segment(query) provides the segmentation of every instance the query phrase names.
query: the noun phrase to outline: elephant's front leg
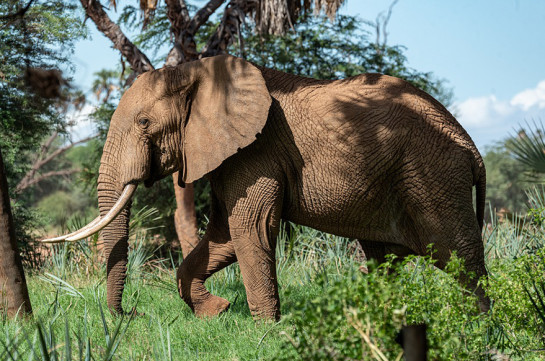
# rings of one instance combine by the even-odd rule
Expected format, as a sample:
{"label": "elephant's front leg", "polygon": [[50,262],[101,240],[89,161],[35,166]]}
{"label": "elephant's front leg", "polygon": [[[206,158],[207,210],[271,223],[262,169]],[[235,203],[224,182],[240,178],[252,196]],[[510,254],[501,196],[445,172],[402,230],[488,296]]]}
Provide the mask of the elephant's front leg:
{"label": "elephant's front leg", "polygon": [[226,214],[219,209],[218,203],[213,196],[212,203],[212,212],[206,232],[203,238],[198,244],[183,261],[177,272],[177,277],[178,289],[181,297],[195,313],[197,317],[210,316],[214,316],[228,309],[230,303],[223,298],[213,295],[205,288],[204,283],[211,275],[236,261],[236,257],[233,245],[231,241],[228,227]]}
{"label": "elephant's front leg", "polygon": [[281,203],[282,199],[279,185],[272,179],[261,179],[258,183],[247,189],[247,193],[244,198],[239,198],[231,209],[229,220],[229,226],[233,243],[243,279],[247,294],[247,299],[250,310],[255,319],[280,319],[280,307],[275,258],[275,249],[281,215]]}

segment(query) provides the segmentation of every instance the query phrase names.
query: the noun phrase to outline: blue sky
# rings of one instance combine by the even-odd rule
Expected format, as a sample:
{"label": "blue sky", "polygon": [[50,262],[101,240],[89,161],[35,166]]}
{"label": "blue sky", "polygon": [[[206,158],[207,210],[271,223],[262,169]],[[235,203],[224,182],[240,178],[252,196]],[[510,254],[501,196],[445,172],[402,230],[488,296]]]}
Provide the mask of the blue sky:
{"label": "blue sky", "polygon": [[[388,44],[393,45],[404,45],[410,66],[421,71],[432,71],[437,77],[446,79],[455,92],[457,118],[468,131],[480,149],[513,133],[513,129],[526,122],[545,120],[545,0],[399,0],[395,6],[388,27]],[[75,82],[86,92],[89,88],[95,71],[117,65],[119,53],[111,48],[110,41],[96,31],[92,22],[88,21],[92,29],[92,39],[78,43],[75,50]],[[392,0],[347,0],[340,13],[360,16],[365,19],[373,20],[390,6]],[[205,1],[193,1],[198,5]]]}

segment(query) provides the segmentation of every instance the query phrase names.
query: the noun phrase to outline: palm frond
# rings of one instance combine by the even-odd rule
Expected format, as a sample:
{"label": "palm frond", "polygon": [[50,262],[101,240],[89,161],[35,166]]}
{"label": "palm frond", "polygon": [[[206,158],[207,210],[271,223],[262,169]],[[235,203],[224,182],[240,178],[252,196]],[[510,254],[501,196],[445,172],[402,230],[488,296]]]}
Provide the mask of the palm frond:
{"label": "palm frond", "polygon": [[536,180],[541,176],[545,175],[545,129],[541,122],[539,125],[534,122],[533,127],[526,123],[526,129],[521,129],[516,136],[506,144],[508,149],[512,152],[513,156],[527,168],[527,171]]}

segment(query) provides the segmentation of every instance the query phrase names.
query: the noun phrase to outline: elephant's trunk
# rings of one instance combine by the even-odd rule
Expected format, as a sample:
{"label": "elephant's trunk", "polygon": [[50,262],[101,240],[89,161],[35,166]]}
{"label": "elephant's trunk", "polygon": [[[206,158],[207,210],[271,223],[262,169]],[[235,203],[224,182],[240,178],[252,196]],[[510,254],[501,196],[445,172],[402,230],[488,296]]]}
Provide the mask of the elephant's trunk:
{"label": "elephant's trunk", "polygon": [[[129,225],[130,209],[131,203],[129,199],[126,205],[115,219],[103,229],[101,234],[104,244],[104,248],[107,265],[107,301],[108,307],[112,313],[123,314],[122,303],[122,297],[126,276],[128,256],[128,247]],[[104,147],[103,152],[97,185],[98,201],[99,209],[101,218],[106,216],[119,200],[123,190],[123,185],[120,181],[119,144],[112,140],[116,136],[110,133]],[[132,186],[136,189],[136,184]]]}
{"label": "elephant's trunk", "polygon": [[[102,230],[102,237],[107,265],[107,302],[110,312],[119,314],[123,312],[122,305],[122,295],[126,278],[128,254],[129,221],[130,211],[130,202],[113,221]],[[119,197],[119,193],[115,189],[113,184],[109,183],[103,183],[99,181],[98,188],[98,197],[100,212],[101,216],[105,216],[114,205]]]}

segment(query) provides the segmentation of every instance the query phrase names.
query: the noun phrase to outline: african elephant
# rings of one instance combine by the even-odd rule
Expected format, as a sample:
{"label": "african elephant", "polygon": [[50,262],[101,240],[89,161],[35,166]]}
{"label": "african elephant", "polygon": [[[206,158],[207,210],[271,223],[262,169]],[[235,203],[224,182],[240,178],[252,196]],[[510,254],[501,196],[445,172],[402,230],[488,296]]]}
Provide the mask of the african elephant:
{"label": "african elephant", "polygon": [[[212,188],[210,221],[203,239],[182,263],[177,273],[178,293],[197,315],[215,315],[227,309],[229,302],[208,292],[203,283],[212,274],[238,260],[246,291],[249,308],[255,318],[279,318],[280,308],[275,263],[275,244],[281,219],[345,237],[358,239],[367,255],[382,260],[387,252],[424,255],[430,242],[434,244],[439,267],[443,267],[453,251],[465,260],[466,267],[479,277],[486,275],[481,234],[486,186],[483,160],[470,137],[450,113],[431,96],[400,79],[378,74],[365,74],[343,80],[325,81],[296,76],[257,66],[233,56],[217,56],[145,73],[124,94],[113,116],[102,156],[98,182],[99,218],[74,234],[53,239],[59,241],[81,239],[102,229],[107,261],[107,299],[110,310],[115,313],[123,312],[121,302],[126,274],[128,225],[131,194],[140,182],[148,186],[174,172],[180,171],[180,186],[206,176]],[[479,296],[481,308],[487,310],[489,301],[475,280],[470,283]],[[476,212],[473,207],[472,187],[476,185]]]}

